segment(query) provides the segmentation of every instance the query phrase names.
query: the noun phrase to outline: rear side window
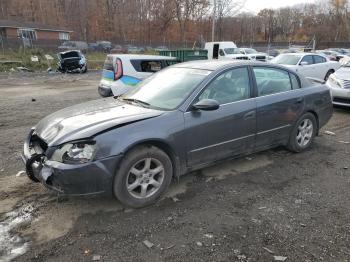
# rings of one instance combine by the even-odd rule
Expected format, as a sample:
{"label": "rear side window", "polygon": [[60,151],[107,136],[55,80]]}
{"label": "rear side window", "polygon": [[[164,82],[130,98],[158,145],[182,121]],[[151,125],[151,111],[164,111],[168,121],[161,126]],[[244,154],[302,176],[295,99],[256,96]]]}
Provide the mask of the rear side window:
{"label": "rear side window", "polygon": [[279,93],[288,91],[292,90],[292,86],[289,74],[287,71],[282,70],[274,68],[254,67],[253,69],[256,79],[258,92],[258,96],[264,96]]}
{"label": "rear side window", "polygon": [[143,72],[154,73],[159,71],[163,68],[167,66],[166,62],[161,60],[131,60],[131,63],[136,71],[139,72]]}
{"label": "rear side window", "polygon": [[323,57],[316,55],[314,57],[315,64],[321,63],[325,63],[326,61],[327,60]]}
{"label": "rear side window", "polygon": [[294,89],[298,89],[300,88],[300,84],[299,80],[297,76],[291,73],[290,72],[290,77],[292,85],[293,90]]}
{"label": "rear side window", "polygon": [[305,55],[301,61],[302,62],[307,62],[309,65],[314,64],[313,58],[314,57],[310,55],[306,55],[306,57]]}
{"label": "rear side window", "polygon": [[107,56],[104,64],[103,69],[106,70],[114,71],[113,62],[113,57],[109,56]]}

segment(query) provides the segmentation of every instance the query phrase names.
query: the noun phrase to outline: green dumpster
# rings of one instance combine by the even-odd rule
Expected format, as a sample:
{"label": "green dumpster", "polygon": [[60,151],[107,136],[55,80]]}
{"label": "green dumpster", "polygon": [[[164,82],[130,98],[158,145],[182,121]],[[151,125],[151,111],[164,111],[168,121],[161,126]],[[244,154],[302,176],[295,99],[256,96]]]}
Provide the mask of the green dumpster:
{"label": "green dumpster", "polygon": [[207,50],[199,49],[180,49],[176,50],[163,50],[158,53],[163,56],[176,57],[178,62],[184,62],[196,60],[207,60],[208,58],[207,54]]}

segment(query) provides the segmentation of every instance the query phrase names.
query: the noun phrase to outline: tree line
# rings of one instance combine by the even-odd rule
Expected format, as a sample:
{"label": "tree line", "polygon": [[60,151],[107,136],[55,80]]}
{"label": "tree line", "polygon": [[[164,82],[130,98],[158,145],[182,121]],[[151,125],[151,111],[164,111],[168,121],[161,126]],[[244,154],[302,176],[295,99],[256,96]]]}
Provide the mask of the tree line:
{"label": "tree line", "polygon": [[[207,0],[49,0],[0,0],[0,19],[19,20],[36,22],[60,28],[66,28],[74,31],[73,38],[90,42],[101,40],[109,40],[114,43],[125,44],[153,45],[180,45],[187,46],[198,45],[211,40],[213,12],[213,1]],[[349,16],[349,0],[317,0],[312,4],[304,4],[278,9],[263,9],[257,14],[243,12],[245,0],[216,0],[217,4],[215,11],[215,40],[232,40],[237,42],[252,43],[258,41],[272,42],[277,41],[309,41],[314,37],[319,41],[349,41],[350,37]]]}

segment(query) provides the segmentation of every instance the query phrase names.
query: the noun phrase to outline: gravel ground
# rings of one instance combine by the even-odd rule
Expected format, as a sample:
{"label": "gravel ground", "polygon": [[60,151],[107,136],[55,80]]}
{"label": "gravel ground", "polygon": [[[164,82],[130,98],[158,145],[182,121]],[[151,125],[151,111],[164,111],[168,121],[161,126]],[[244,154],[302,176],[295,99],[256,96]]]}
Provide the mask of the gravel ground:
{"label": "gravel ground", "polygon": [[[85,101],[98,98],[97,88],[100,72],[90,72],[84,75],[24,74],[0,75],[0,252],[0,262],[12,259],[19,261],[237,261],[274,261],[274,256],[288,257],[286,261],[350,261],[350,166],[349,157],[350,143],[350,110],[337,108],[330,123],[323,129],[310,150],[300,154],[293,154],[281,147],[244,158],[226,161],[210,168],[189,174],[174,182],[166,196],[154,206],[139,210],[125,209],[110,196],[85,197],[73,198],[59,197],[43,188],[40,184],[33,184],[23,175],[15,175],[24,168],[19,156],[23,141],[31,126],[35,125],[42,117],[61,108]],[[335,135],[324,134],[325,130],[332,131]]]}

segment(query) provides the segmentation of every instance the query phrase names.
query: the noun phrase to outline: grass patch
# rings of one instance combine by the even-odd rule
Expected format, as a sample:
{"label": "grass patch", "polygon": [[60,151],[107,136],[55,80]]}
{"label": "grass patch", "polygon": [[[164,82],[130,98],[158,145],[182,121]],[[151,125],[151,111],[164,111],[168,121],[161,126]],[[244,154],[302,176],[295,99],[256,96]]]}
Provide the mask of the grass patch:
{"label": "grass patch", "polygon": [[[0,52],[0,72],[7,72],[16,70],[16,68],[21,66],[27,68],[32,71],[46,71],[50,66],[53,70],[57,70],[57,64],[58,60],[56,52],[48,52],[38,48],[24,48],[22,47],[17,50],[6,50],[4,53]],[[87,61],[88,69],[94,69],[101,70],[105,61],[107,54],[102,52],[90,52],[85,54]],[[39,60],[38,62],[32,62],[31,59],[32,56],[37,56]],[[154,51],[149,51],[144,54],[158,55],[158,52]],[[45,55],[51,55],[54,59],[48,61],[45,57]]]}

